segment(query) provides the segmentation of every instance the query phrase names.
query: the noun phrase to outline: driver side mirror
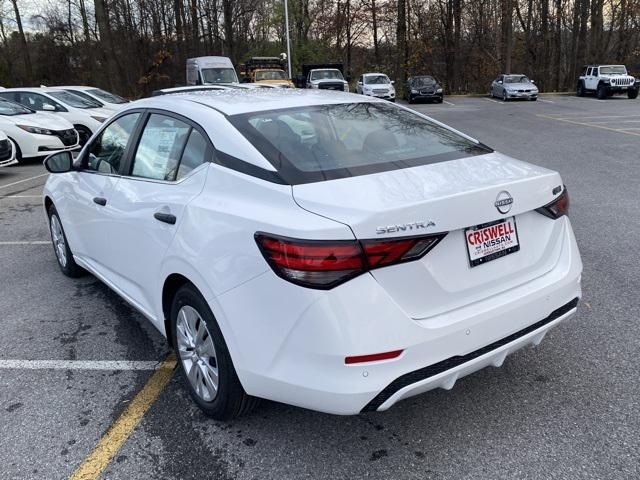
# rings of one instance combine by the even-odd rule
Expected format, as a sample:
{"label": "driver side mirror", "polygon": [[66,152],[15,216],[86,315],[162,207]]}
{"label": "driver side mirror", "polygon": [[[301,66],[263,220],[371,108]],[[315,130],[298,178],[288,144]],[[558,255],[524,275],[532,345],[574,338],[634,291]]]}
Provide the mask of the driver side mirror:
{"label": "driver side mirror", "polygon": [[531,83],[535,84],[535,81],[534,80],[530,80]]}
{"label": "driver side mirror", "polygon": [[50,104],[44,103],[42,106],[42,110],[45,111],[54,112],[57,110],[55,106]]}
{"label": "driver side mirror", "polygon": [[500,80],[496,83],[501,84],[503,84],[503,82],[504,81]]}
{"label": "driver side mirror", "polygon": [[45,168],[51,173],[65,173],[73,170],[73,161],[72,154],[68,151],[64,151],[49,155],[45,160],[44,163]]}
{"label": "driver side mirror", "polygon": [[395,80],[392,80],[391,83],[393,85],[395,85]]}

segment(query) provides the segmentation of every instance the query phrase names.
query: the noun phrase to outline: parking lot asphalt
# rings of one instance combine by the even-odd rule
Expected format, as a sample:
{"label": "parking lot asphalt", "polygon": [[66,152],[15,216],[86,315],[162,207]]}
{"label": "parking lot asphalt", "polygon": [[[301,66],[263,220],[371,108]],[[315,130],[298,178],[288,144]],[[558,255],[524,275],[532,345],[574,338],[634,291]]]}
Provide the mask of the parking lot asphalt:
{"label": "parking lot asphalt", "polygon": [[[110,479],[304,479],[517,479],[640,479],[640,337],[638,333],[640,274],[640,102],[618,97],[604,101],[566,96],[545,96],[537,102],[502,102],[484,98],[446,98],[447,103],[410,106],[479,139],[500,152],[560,171],[571,197],[571,218],[584,261],[583,300],[577,316],[554,328],[539,347],[526,349],[508,357],[502,368],[488,368],[459,381],[451,391],[436,390],[402,402],[388,411],[349,417],[332,416],[266,401],[252,414],[229,423],[215,422],[201,414],[188,397],[177,373],[149,404],[139,424],[119,443],[101,476]],[[47,175],[40,162],[0,169],[0,454],[0,479],[65,479],[87,464],[86,458],[141,391],[169,352],[162,338],[145,319],[91,275],[73,281],[60,273],[52,250],[40,196]],[[96,478],[88,467],[85,478]]]}

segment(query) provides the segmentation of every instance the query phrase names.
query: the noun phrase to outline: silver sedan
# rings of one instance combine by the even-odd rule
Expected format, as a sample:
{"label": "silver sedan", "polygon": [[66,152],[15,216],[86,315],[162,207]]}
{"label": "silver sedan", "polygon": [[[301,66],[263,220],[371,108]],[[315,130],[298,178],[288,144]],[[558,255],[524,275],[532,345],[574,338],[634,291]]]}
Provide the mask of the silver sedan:
{"label": "silver sedan", "polygon": [[534,82],[524,75],[518,74],[500,74],[492,83],[490,91],[490,96],[500,98],[504,101],[512,99],[528,99],[533,101],[537,100],[539,91]]}

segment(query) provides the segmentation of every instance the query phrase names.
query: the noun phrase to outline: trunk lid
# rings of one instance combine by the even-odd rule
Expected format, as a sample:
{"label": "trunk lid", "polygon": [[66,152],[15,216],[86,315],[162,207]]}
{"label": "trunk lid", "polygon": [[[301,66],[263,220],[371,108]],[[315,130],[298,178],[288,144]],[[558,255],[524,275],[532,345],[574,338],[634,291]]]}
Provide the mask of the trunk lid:
{"label": "trunk lid", "polygon": [[[495,153],[369,175],[293,186],[293,195],[297,203],[306,210],[348,225],[357,239],[381,239],[444,232],[450,232],[435,248],[420,260],[373,270],[372,274],[405,312],[412,318],[423,319],[448,311],[531,280],[549,271],[558,259],[561,237],[560,224],[532,211],[554,200],[553,188],[563,185],[559,173]],[[515,217],[521,251],[471,268],[464,233],[466,228],[510,217]],[[510,211],[505,214],[499,212],[495,204],[505,190],[513,199]]]}

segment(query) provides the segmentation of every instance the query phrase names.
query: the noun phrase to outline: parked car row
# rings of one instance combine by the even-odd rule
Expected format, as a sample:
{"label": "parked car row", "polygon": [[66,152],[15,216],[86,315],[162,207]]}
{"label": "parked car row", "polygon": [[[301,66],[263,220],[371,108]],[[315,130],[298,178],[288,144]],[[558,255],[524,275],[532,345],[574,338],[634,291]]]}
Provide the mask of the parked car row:
{"label": "parked car row", "polygon": [[[601,100],[617,94],[626,94],[630,100],[637,98],[640,87],[640,80],[628,74],[625,65],[589,65],[584,67],[577,85],[577,96],[584,96],[591,93]],[[539,95],[539,90],[534,81],[523,74],[499,74],[490,86],[489,95],[493,98],[498,98],[506,101],[520,99],[536,101]],[[443,87],[433,76],[427,75],[409,76],[404,86],[403,98],[410,104],[420,100],[443,102]],[[367,73],[360,76],[357,85],[357,93],[369,96],[374,96],[395,101],[396,95],[393,81],[389,80],[388,76],[382,73]]]}
{"label": "parked car row", "polygon": [[75,150],[84,145],[105,120],[120,109],[127,100],[114,94],[94,87],[82,86],[71,86],[49,87],[42,86],[35,88],[16,88],[0,89],[0,133],[0,166],[7,166],[28,158],[40,157],[60,151]]}

